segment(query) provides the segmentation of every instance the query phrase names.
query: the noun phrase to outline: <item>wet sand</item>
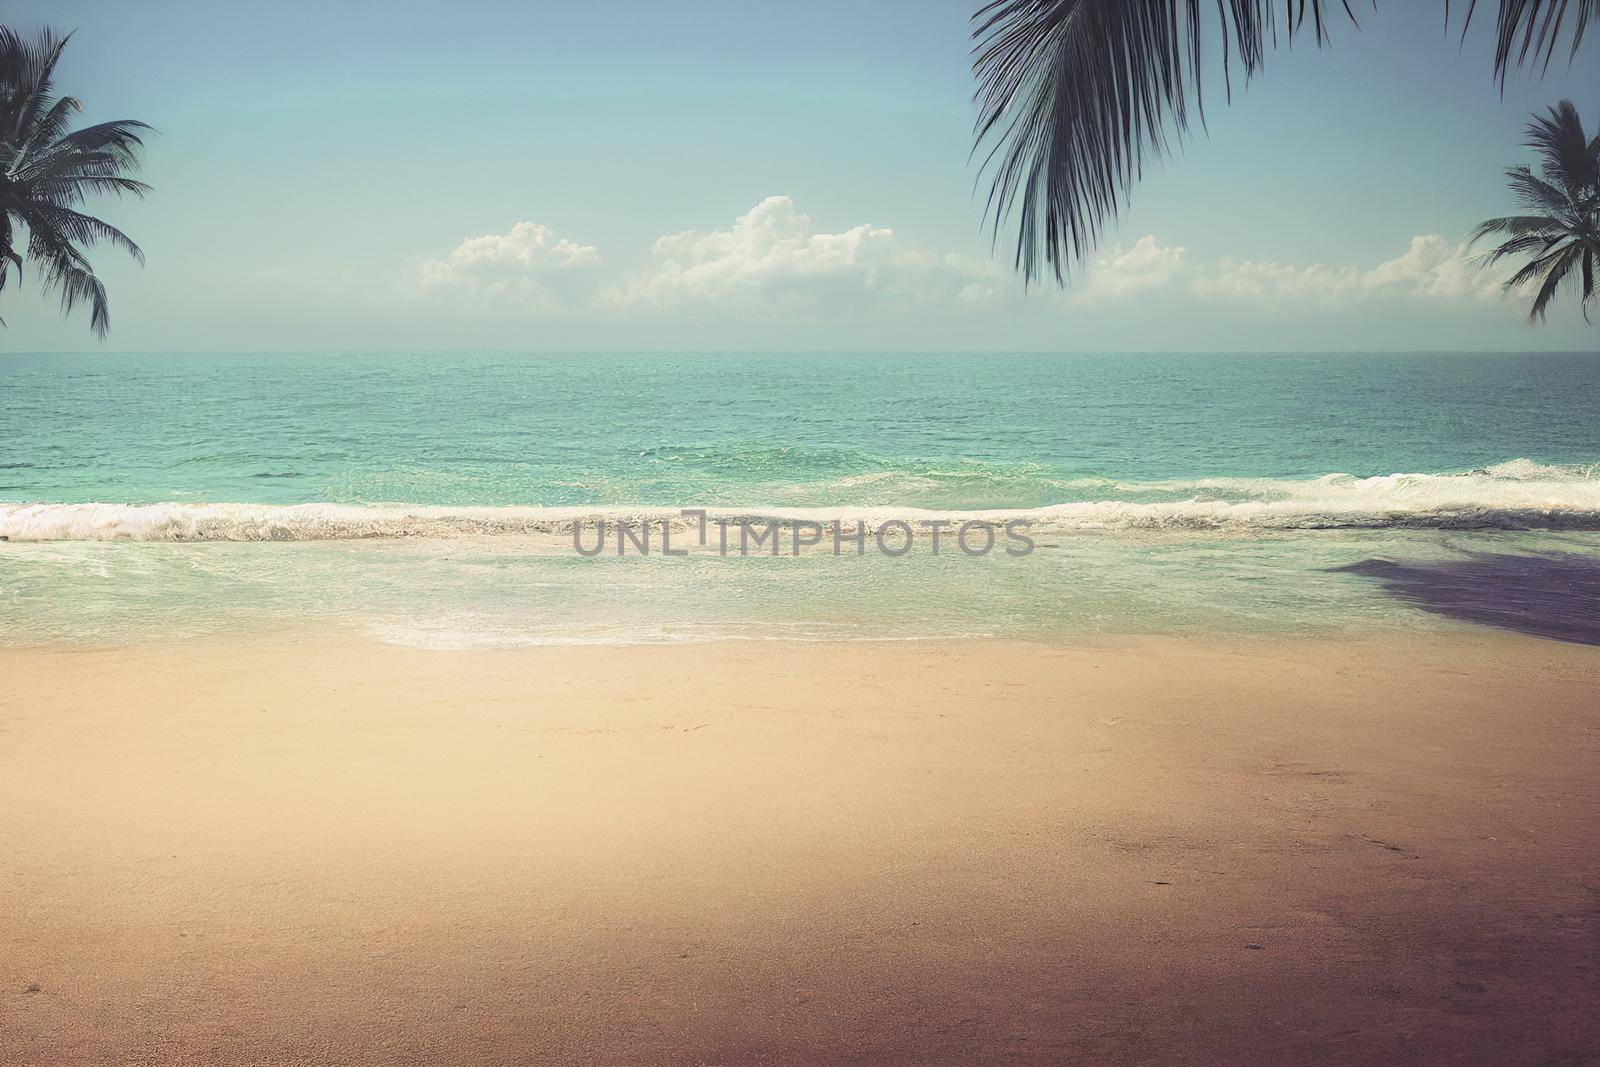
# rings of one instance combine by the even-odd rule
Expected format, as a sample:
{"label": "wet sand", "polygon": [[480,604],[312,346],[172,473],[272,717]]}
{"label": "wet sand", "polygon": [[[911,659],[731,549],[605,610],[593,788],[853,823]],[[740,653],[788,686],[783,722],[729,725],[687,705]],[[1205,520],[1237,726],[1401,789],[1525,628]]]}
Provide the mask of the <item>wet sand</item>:
{"label": "wet sand", "polygon": [[1013,642],[723,645],[428,653],[313,633],[93,650],[0,650],[0,1059],[5,1064],[304,1064],[1196,1062],[1580,1063],[1600,1058],[1600,742],[1600,648],[1490,633],[1393,641],[1101,639],[1063,647]]}

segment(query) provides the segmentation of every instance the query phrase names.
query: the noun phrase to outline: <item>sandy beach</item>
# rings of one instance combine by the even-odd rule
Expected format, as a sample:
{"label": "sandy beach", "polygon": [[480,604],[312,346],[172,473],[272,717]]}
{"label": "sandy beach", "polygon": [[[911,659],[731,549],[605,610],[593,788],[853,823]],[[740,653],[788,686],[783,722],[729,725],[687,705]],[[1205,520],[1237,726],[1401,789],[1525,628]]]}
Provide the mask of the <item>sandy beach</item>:
{"label": "sandy beach", "polygon": [[1595,779],[1600,649],[1500,635],[1338,642],[1100,638],[1062,647],[1015,642],[697,645],[433,652],[310,633],[90,650],[56,647],[0,651],[0,1060],[9,1065],[1007,1062],[1591,1062],[1600,1046],[1594,1022],[1600,785]]}
{"label": "sandy beach", "polygon": [[804,4],[18,0],[0,7],[0,1067],[960,1067],[996,1065],[1600,1067],[1600,0],[1399,3],[1014,0]]}

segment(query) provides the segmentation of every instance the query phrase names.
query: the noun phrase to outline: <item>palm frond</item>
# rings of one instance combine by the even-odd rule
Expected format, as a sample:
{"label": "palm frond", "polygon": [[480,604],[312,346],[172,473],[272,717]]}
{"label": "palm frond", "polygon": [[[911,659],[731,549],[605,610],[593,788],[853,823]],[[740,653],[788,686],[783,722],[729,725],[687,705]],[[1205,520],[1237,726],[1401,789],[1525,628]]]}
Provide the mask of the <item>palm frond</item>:
{"label": "palm frond", "polygon": [[1198,0],[990,0],[973,17],[976,120],[973,152],[986,150],[981,171],[990,179],[985,215],[995,237],[1013,213],[1019,220],[1014,262],[1030,281],[1050,269],[1061,282],[1071,259],[1082,257],[1097,244],[1106,221],[1121,209],[1148,156],[1164,155],[1171,136],[1187,133],[1191,108],[1203,119],[1203,59],[1208,33],[1221,37],[1224,85],[1231,94],[1231,66],[1235,49],[1246,79],[1260,69],[1268,43],[1276,43],[1280,24],[1289,41],[1306,25],[1319,43],[1327,37],[1331,0],[1279,4],[1276,0],[1216,0],[1215,19],[1206,17]]}
{"label": "palm frond", "polygon": [[1538,234],[1514,237],[1479,255],[1474,258],[1480,266],[1491,266],[1504,259],[1516,256],[1542,255],[1566,239],[1562,234]]}
{"label": "palm frond", "polygon": [[55,144],[78,151],[107,152],[129,163],[137,163],[138,149],[144,144],[137,131],[154,129],[149,124],[133,120],[117,120],[83,128],[62,136]]}
{"label": "palm frond", "polygon": [[43,232],[51,242],[75,246],[90,246],[104,242],[119,248],[142,265],[144,261],[144,254],[137,244],[115,227],[99,219],[56,204],[29,204],[18,211],[32,232]]}
{"label": "palm frond", "polygon": [[1562,231],[1556,221],[1542,215],[1522,215],[1489,219],[1479,224],[1470,231],[1466,239],[1469,245],[1495,234],[1503,234],[1514,238],[1559,236]]}
{"label": "palm frond", "polygon": [[1575,245],[1568,245],[1533,261],[1507,283],[1508,288],[1527,283],[1542,277],[1529,313],[1529,321],[1541,321],[1545,319],[1549,304],[1581,255],[1581,248]]}
{"label": "palm frond", "polygon": [[90,324],[97,336],[103,339],[109,330],[109,310],[105,286],[94,274],[87,260],[75,248],[48,232],[30,228],[29,258],[37,261],[44,266],[43,286],[46,291],[59,291],[62,315],[69,315],[80,303],[88,303],[90,310]]}
{"label": "palm frond", "polygon": [[60,203],[79,203],[86,194],[93,193],[128,194],[142,199],[152,191],[150,186],[140,181],[113,174],[79,174],[42,179],[35,182],[33,188],[46,201]]}
{"label": "palm frond", "polygon": [[0,25],[0,70],[6,73],[0,81],[0,139],[20,143],[42,109],[52,90],[54,69],[71,35],[58,36],[48,28],[31,41]]}
{"label": "palm frond", "polygon": [[1595,253],[1592,249],[1585,247],[1582,254],[1581,265],[1581,277],[1580,300],[1586,322],[1588,320],[1588,304],[1595,298],[1595,276],[1594,267]]}
{"label": "palm frond", "polygon": [[[1600,0],[1500,0],[1495,28],[1496,44],[1493,73],[1503,88],[1508,72],[1531,61],[1539,63],[1542,71],[1547,69],[1562,38],[1570,39],[1569,57],[1576,55],[1590,25],[1600,21]],[[1469,24],[1477,5],[1477,0],[1469,0],[1465,22]]]}
{"label": "palm frond", "polygon": [[90,325],[97,337],[103,340],[108,334],[110,324],[107,293],[104,285],[90,269],[73,265],[60,265],[47,274],[46,286],[60,288],[62,312],[64,316],[69,315],[77,304],[86,302],[90,309]]}
{"label": "palm frond", "polygon": [[14,180],[25,182],[44,181],[60,177],[97,176],[117,176],[129,167],[115,155],[103,152],[82,152],[62,149],[27,158],[19,165],[13,167]]}
{"label": "palm frond", "polygon": [[1523,206],[1534,211],[1557,213],[1569,209],[1572,203],[1571,199],[1565,191],[1534,175],[1528,166],[1518,166],[1506,169],[1507,184]]}
{"label": "palm frond", "polygon": [[1547,116],[1533,116],[1527,127],[1527,138],[1523,144],[1539,153],[1541,173],[1546,180],[1563,188],[1572,199],[1582,191],[1593,188],[1600,177],[1600,153],[1592,150],[1576,108],[1571,101],[1564,100],[1550,109]]}
{"label": "palm frond", "polygon": [[20,285],[22,262],[20,255],[13,248],[13,227],[8,211],[0,208],[0,290],[4,290],[10,269],[14,266],[17,271]]}
{"label": "palm frond", "polygon": [[24,139],[19,147],[23,153],[42,151],[65,132],[67,124],[73,114],[82,110],[80,102],[75,97],[66,96],[55,99],[30,127],[23,132]]}

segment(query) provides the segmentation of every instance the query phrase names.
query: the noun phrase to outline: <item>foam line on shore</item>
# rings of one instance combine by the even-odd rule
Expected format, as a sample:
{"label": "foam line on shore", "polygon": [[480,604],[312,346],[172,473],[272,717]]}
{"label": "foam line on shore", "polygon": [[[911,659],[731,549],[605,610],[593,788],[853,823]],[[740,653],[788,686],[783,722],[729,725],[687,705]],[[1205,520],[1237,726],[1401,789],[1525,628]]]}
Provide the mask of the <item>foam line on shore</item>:
{"label": "foam line on shore", "polygon": [[[1594,468],[1549,466],[1519,460],[1460,474],[1396,474],[1372,477],[1332,474],[1310,479],[1240,478],[1116,483],[1119,493],[1161,494],[1175,499],[1152,501],[1098,499],[1015,509],[958,510],[892,506],[806,507],[716,507],[705,509],[711,521],[774,520],[780,523],[836,523],[875,530],[887,523],[1027,522],[1036,531],[1299,530],[1366,528],[1600,530],[1600,480]],[[603,522],[698,524],[679,506],[560,507],[315,503],[291,504],[174,502],[146,504],[96,503],[0,503],[0,535],[12,541],[302,541],[566,534],[575,526]]]}

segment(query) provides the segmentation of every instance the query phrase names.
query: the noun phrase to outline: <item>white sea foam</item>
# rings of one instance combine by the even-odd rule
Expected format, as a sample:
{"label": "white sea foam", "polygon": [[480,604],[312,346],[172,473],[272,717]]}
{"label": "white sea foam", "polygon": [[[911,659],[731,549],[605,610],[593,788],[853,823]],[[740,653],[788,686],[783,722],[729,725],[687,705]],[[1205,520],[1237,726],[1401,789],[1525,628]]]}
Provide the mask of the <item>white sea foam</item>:
{"label": "white sea foam", "polygon": [[[770,517],[785,521],[840,522],[874,529],[889,521],[1028,521],[1038,531],[1199,530],[1229,531],[1362,528],[1521,529],[1600,530],[1600,468],[1550,465],[1520,459],[1461,474],[1399,473],[1369,478],[1337,473],[1311,479],[1231,478],[1114,483],[1089,479],[1105,497],[1028,509],[949,510],[889,506],[709,508],[710,518]],[[569,507],[364,505],[320,503],[289,505],[172,502],[159,504],[61,503],[0,504],[0,536],[12,541],[109,540],[162,541],[286,541],[564,534],[580,523],[668,521],[682,528],[692,525],[676,507]],[[1138,495],[1168,497],[1154,502],[1125,499]]]}

